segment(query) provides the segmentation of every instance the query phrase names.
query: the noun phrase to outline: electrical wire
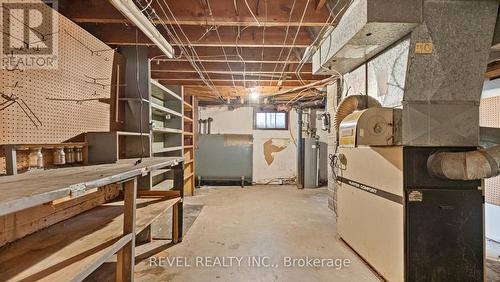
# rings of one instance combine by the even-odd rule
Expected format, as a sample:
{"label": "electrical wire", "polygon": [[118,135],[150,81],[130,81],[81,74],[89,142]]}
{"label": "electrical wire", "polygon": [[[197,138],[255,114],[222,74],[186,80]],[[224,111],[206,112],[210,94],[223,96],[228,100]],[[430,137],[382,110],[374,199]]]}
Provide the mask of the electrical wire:
{"label": "electrical wire", "polygon": [[[265,46],[264,48],[265,42],[265,36],[266,28],[266,24],[264,24],[263,29],[262,41],[261,54],[261,60],[259,70],[259,75],[258,79],[260,82],[261,75],[260,77],[260,73],[262,72],[263,63],[264,59],[264,54]],[[265,23],[269,22],[268,21],[268,9],[267,0],[264,0],[265,12]]]}
{"label": "electrical wire", "polygon": [[[293,14],[296,2],[296,0],[294,0],[292,4],[291,10],[289,15],[288,22],[285,33],[284,42],[283,40],[283,45],[278,56],[278,60],[280,60],[287,40],[290,26],[292,15]],[[273,76],[274,74],[279,63],[276,63],[273,70]],[[269,84],[270,87],[272,84],[272,80]],[[286,64],[286,61],[285,62]]]}
{"label": "electrical wire", "polygon": [[[344,5],[335,15],[329,24],[327,26],[328,20],[333,12],[333,11],[337,6],[340,2],[340,0],[337,1],[337,2],[332,9],[326,23],[323,25],[320,31],[313,42],[309,45],[309,49],[310,48],[314,47],[317,41],[321,38],[323,39],[319,42],[318,46],[321,46],[328,36],[326,36],[323,33],[324,28],[329,25],[330,26],[332,26],[343,11],[347,8],[352,4],[353,0],[352,0]],[[300,74],[301,70],[305,63],[306,62],[312,57],[314,53],[309,53],[308,55],[307,53],[307,58],[303,58],[297,67],[295,71],[295,72],[299,78],[299,79],[303,84],[305,83],[302,78]],[[328,50],[328,54],[331,47],[331,43]],[[334,71],[338,73],[338,72],[334,70]]]}
{"label": "electrical wire", "polygon": [[261,26],[261,24],[253,12],[248,3],[247,0],[244,0],[245,3],[248,9],[252,16],[259,26]]}
{"label": "electrical wire", "polygon": [[300,20],[299,24],[297,28],[297,31],[294,38],[292,43],[292,47],[290,48],[284,64],[280,75],[280,80],[281,80],[286,67],[290,56],[293,49],[295,45],[296,40],[300,31],[308,6],[310,2],[310,0],[307,0],[305,7]]}
{"label": "electrical wire", "polygon": [[[168,28],[166,23],[159,17],[158,18],[162,26],[167,32],[172,39],[176,42],[186,58],[190,63],[199,75],[204,84],[212,90],[216,97],[223,101],[222,97],[212,81],[211,81],[210,77],[206,72],[206,70],[201,62],[199,62],[199,58],[189,39],[184,32],[181,27],[167,3],[163,1],[164,4],[169,11],[171,15],[171,17],[167,15],[167,13],[163,7],[163,6],[158,0],[158,5],[165,16],[165,18],[169,20],[172,31]],[[171,18],[173,19],[186,39],[187,40],[187,44],[190,49],[195,57],[198,58],[198,63],[193,59],[188,51],[184,45],[187,45],[182,42],[179,35],[171,22],[172,22]],[[203,72],[201,68],[205,71],[205,75]],[[157,17],[156,11],[154,12]]]}

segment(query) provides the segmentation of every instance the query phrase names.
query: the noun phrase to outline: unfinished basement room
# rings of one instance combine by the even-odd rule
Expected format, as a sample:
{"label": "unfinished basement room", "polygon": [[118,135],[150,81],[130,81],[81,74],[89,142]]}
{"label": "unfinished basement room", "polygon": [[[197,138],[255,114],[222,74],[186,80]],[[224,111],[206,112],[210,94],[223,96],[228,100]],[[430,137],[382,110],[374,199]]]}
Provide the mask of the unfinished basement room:
{"label": "unfinished basement room", "polygon": [[260,281],[305,282],[313,281],[468,282],[500,282],[500,0],[0,0],[0,281],[112,281],[249,282]]}

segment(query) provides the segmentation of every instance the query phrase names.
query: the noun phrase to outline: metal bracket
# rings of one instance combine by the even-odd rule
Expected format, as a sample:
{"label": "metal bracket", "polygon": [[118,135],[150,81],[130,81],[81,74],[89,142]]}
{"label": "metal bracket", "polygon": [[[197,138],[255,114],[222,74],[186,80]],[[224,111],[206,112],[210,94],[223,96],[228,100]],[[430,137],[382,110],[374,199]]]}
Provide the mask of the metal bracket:
{"label": "metal bracket", "polygon": [[85,194],[86,190],[86,186],[84,183],[80,183],[78,184],[70,185],[69,190],[70,188],[70,195],[72,198],[80,196],[84,194]]}

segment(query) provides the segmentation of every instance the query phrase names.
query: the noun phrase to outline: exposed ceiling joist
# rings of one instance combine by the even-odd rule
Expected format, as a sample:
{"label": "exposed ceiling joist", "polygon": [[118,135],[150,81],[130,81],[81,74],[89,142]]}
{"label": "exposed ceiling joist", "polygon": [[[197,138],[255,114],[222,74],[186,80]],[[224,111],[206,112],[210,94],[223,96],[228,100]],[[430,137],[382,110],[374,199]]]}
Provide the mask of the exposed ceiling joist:
{"label": "exposed ceiling joist", "polygon": [[[264,75],[261,73],[245,73],[244,76],[242,72],[224,73],[213,73],[213,72],[209,74],[211,80],[232,80],[232,79],[236,80],[259,81],[257,80],[265,81],[269,81],[271,76],[276,80],[280,78],[280,72],[272,73],[267,73]],[[164,72],[152,71],[150,76],[155,79],[168,79],[172,80],[179,79],[177,80],[199,79],[199,75],[195,73]],[[325,78],[329,76],[318,76],[310,74],[302,74],[301,77],[304,80],[320,80]],[[289,80],[299,80],[298,76],[293,73],[288,73],[284,76]]]}
{"label": "exposed ceiling joist", "polygon": [[[177,28],[173,29],[179,34],[182,41],[180,45],[189,45],[197,47],[215,47],[219,46],[230,47],[265,47],[286,47],[305,48],[312,44],[312,40],[306,28],[301,28],[294,44],[291,34],[295,35],[297,30],[290,29],[288,38],[285,41],[285,28],[281,27],[272,27],[265,30],[261,27],[251,27],[244,30],[240,31],[240,38],[236,41],[237,31],[234,27],[220,27],[216,30],[207,30],[201,26],[188,26],[182,28],[182,32]],[[110,45],[152,45],[152,43],[141,31],[136,38],[136,28],[132,26],[128,26],[121,24],[84,24],[84,28],[102,41]],[[158,27],[165,38],[174,46],[180,46],[167,33],[162,27]],[[264,43],[262,42],[263,34],[265,34],[265,38]],[[182,35],[186,33],[187,39]]]}
{"label": "exposed ceiling joist", "polygon": [[[228,79],[211,79],[213,85],[220,86],[233,86],[233,81],[236,86],[252,87],[255,86],[279,86],[280,82],[276,80],[269,79],[253,80],[246,80],[240,79],[236,80]],[[162,84],[167,85],[205,85],[199,78],[193,79],[181,79],[161,78],[157,80],[159,80]],[[281,83],[282,86],[298,86],[309,83],[316,82],[316,80],[308,81],[306,80],[302,82],[298,80],[288,80]]]}
{"label": "exposed ceiling joist", "polygon": [[487,70],[485,74],[485,77],[488,78],[493,79],[491,78],[496,78],[500,77],[500,61],[496,61],[494,62],[489,64]]}
{"label": "exposed ceiling joist", "polygon": [[[247,63],[243,64],[240,62],[233,63],[229,63],[229,67],[226,62],[204,62],[203,65],[206,71],[211,72],[211,71],[240,72],[246,71],[247,72],[256,72],[269,73],[275,71],[276,63]],[[193,67],[189,62],[169,61],[160,61],[158,62],[153,62],[151,65],[151,69],[155,71],[180,72],[193,72],[195,71]],[[301,72],[302,72],[311,74],[312,68],[311,64],[306,64],[302,67]],[[298,67],[298,63],[290,64],[294,70]]]}
{"label": "exposed ceiling joist", "polygon": [[[218,62],[230,61],[239,62],[245,61],[246,62],[262,62],[260,61],[272,62],[285,61],[288,53],[289,48],[285,48],[282,52],[282,48],[274,47],[266,48],[263,55],[262,53],[262,49],[245,47],[239,48],[229,47],[225,48],[223,53],[221,47],[195,47],[194,50],[188,49],[189,54],[188,55],[194,59],[203,61],[206,60]],[[164,57],[160,51],[156,47],[151,47],[148,55],[149,58],[164,59]],[[300,62],[300,58],[293,54],[288,58],[288,62],[295,63]],[[181,56],[181,51],[177,46],[175,49],[176,58],[181,59],[185,57],[185,53]]]}
{"label": "exposed ceiling joist", "polygon": [[317,13],[318,12],[321,11],[321,10],[325,5],[327,2],[327,0],[317,0],[317,4],[315,9]]}
{"label": "exposed ceiling joist", "polygon": [[[260,3],[257,16],[259,20],[258,24],[248,10],[244,1],[237,1],[239,15],[234,12],[232,1],[210,0],[210,5],[212,12],[213,18],[208,15],[208,11],[201,5],[199,0],[157,0],[152,2],[154,7],[162,20],[154,20],[155,23],[163,22],[169,24],[192,25],[197,26],[204,25],[227,26],[310,26],[322,27],[328,16],[328,12],[326,8],[316,12],[312,4],[306,13],[304,22],[300,23],[300,18],[302,13],[302,9],[296,9],[288,23],[291,4],[289,0],[276,0],[268,1],[268,11],[273,14],[265,22],[264,13],[264,5]],[[128,21],[105,0],[59,0],[59,8],[62,14],[74,21],[78,23],[128,23]],[[165,18],[163,13],[158,4],[162,5],[168,16],[170,15],[166,7],[166,3],[170,7],[176,18],[177,22],[172,19]],[[296,7],[305,7],[306,0],[297,0]],[[250,7],[257,7],[257,0],[247,0]]]}

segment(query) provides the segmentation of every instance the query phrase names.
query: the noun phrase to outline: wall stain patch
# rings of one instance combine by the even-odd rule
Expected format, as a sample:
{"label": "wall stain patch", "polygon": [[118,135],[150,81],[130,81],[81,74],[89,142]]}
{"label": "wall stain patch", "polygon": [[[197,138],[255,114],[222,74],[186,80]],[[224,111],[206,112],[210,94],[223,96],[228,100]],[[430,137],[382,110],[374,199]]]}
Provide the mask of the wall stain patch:
{"label": "wall stain patch", "polygon": [[273,163],[275,154],[282,151],[287,148],[291,140],[287,139],[274,139],[272,138],[263,143],[264,151],[264,156],[267,164],[270,165]]}

